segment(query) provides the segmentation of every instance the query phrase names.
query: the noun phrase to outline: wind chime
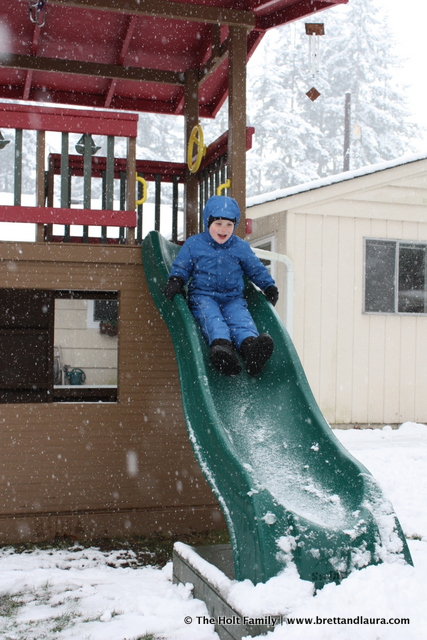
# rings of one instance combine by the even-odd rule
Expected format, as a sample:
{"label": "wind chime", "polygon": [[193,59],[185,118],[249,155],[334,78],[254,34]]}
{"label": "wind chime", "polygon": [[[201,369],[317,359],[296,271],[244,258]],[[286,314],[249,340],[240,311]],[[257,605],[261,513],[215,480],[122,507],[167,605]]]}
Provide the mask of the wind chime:
{"label": "wind chime", "polygon": [[[305,27],[306,33],[309,37],[309,71],[314,83],[314,81],[319,71],[320,65],[320,45],[319,36],[324,36],[324,23],[305,23]],[[308,98],[314,102],[321,94],[314,86],[306,93]]]}

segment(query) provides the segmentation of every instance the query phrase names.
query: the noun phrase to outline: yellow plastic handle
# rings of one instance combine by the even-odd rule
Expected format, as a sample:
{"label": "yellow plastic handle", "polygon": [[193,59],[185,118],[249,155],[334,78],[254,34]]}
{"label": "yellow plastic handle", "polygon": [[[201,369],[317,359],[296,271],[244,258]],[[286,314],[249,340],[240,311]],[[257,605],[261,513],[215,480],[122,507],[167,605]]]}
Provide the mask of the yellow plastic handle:
{"label": "yellow plastic handle", "polygon": [[223,183],[217,187],[216,194],[217,195],[219,196],[223,190],[228,189],[231,187],[231,180],[229,179],[227,179],[225,183]]}
{"label": "yellow plastic handle", "polygon": [[137,200],[135,204],[136,206],[141,205],[145,203],[147,199],[148,189],[147,181],[136,173],[136,181],[141,183],[143,188],[142,193],[142,197],[138,200]]}
{"label": "yellow plastic handle", "polygon": [[[203,158],[206,154],[206,147],[204,144],[204,136],[202,128],[200,124],[194,126],[191,132],[188,145],[187,154],[187,164],[189,169],[191,173],[196,173],[199,169]],[[197,146],[197,153],[195,157],[193,156],[194,152],[194,146]]]}

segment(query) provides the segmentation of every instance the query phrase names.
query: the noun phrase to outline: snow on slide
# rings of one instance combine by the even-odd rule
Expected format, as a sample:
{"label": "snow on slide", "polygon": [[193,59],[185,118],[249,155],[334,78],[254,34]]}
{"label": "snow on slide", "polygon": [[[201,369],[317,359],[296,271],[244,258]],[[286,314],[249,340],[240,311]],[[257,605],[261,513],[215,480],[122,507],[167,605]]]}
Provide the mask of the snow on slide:
{"label": "snow on slide", "polygon": [[290,562],[294,562],[302,579],[313,581],[318,587],[329,582],[339,582],[354,569],[386,561],[413,562],[395,512],[369,471],[342,446],[323,417],[313,396],[293,344],[274,309],[254,286],[248,283],[245,293],[252,314],[260,332],[268,332],[275,341],[275,352],[260,376],[250,377],[244,371],[236,377],[224,377],[210,364],[207,346],[184,299],[178,295],[171,303],[162,293],[172,262],[180,247],[167,241],[158,232],[149,232],[142,246],[144,270],[152,296],[172,335],[180,377],[183,410],[190,439],[197,459],[224,513],[230,534],[236,579],[263,582],[276,575]]}

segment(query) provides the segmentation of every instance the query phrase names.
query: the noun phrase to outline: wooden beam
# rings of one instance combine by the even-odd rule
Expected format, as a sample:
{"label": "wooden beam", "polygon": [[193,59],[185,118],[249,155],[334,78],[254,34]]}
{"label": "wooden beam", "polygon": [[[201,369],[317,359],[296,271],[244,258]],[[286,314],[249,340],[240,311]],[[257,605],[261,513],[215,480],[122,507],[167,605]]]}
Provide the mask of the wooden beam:
{"label": "wooden beam", "polygon": [[0,67],[15,68],[37,71],[54,72],[64,74],[80,75],[133,81],[175,85],[184,85],[185,81],[184,74],[170,71],[150,69],[142,69],[142,68],[72,60],[64,60],[57,58],[51,58],[8,53],[6,54],[0,54]]}
{"label": "wooden beam", "polygon": [[199,72],[199,84],[201,85],[208,77],[214,73],[219,66],[224,62],[228,55],[229,41],[228,38],[221,44],[214,45],[214,41],[212,48],[212,54],[210,58],[206,62],[203,66]]}
{"label": "wooden beam", "polygon": [[[227,153],[228,149],[228,130],[222,134],[213,142],[207,147],[207,150],[200,167],[199,172],[217,160],[218,158]],[[252,139],[255,132],[255,127],[246,127],[246,152],[252,148]]]}
{"label": "wooden beam", "polygon": [[98,135],[111,135],[125,137],[135,137],[137,133],[138,115],[134,113],[85,110],[58,107],[34,106],[16,104],[0,103],[0,120],[4,128],[81,133],[88,133]]}
{"label": "wooden beam", "polygon": [[234,27],[230,29],[229,62],[228,78],[229,90],[229,138],[228,161],[228,177],[231,181],[231,196],[238,202],[241,213],[241,220],[237,229],[237,234],[244,238],[245,234],[246,210],[246,66],[247,44],[247,34],[245,29]]}
{"label": "wooden beam", "polygon": [[[45,201],[45,161],[46,139],[45,131],[37,131],[37,145],[36,168],[36,199],[38,207],[44,207]],[[38,224],[36,228],[36,242],[43,242],[44,238],[44,225]]]}
{"label": "wooden beam", "polygon": [[300,0],[300,2],[296,2],[289,5],[280,10],[265,16],[258,16],[256,20],[256,29],[265,30],[306,17],[323,10],[328,9],[338,4],[346,4],[348,0]]}
{"label": "wooden beam", "polygon": [[[176,176],[179,183],[184,183],[187,166],[185,163],[180,163],[164,161],[142,160],[138,159],[135,164],[136,172],[144,175],[145,180],[150,181],[155,181],[155,176],[160,174],[162,182],[172,182]],[[92,177],[101,178],[107,167],[107,156],[92,156]],[[83,176],[83,157],[80,155],[69,154],[69,166],[72,176]],[[114,159],[114,178],[119,180],[121,172],[127,172],[127,158],[115,158]],[[61,154],[57,153],[50,153],[49,158],[51,165],[51,169],[55,175],[60,175],[61,165]],[[253,132],[253,128],[248,129]]]}
{"label": "wooden beam", "polygon": [[[37,55],[38,48],[41,32],[41,27],[37,24],[35,24],[31,48],[29,53],[33,56]],[[23,93],[23,99],[28,100],[30,95],[33,71],[28,69],[25,81]]]}
{"label": "wooden beam", "polygon": [[[116,112],[142,112],[172,115],[183,115],[184,93],[184,87],[179,87],[172,97],[156,101],[156,99],[121,96],[115,93],[109,108]],[[45,93],[51,105],[71,105],[85,109],[92,108],[105,109],[105,93],[73,93],[71,89],[64,91],[52,88]],[[203,103],[200,105],[199,112],[201,118],[213,118],[214,109],[219,110],[218,102],[222,106],[223,100],[220,102],[222,91],[226,91],[227,85],[225,81],[225,88],[220,87],[212,102],[207,104]],[[8,86],[0,86],[0,99],[15,100],[22,100],[22,88]],[[33,95],[33,90],[28,99],[36,101],[40,94]]]}
{"label": "wooden beam", "polygon": [[[126,34],[123,40],[120,52],[118,58],[117,63],[122,66],[129,48],[132,37],[136,26],[137,18],[136,16],[131,16],[129,19],[126,31]],[[106,108],[110,107],[116,87],[118,81],[119,80],[115,78],[111,80],[106,97],[104,105]]]}
{"label": "wooden beam", "polygon": [[66,208],[40,207],[0,205],[0,222],[20,222],[42,224],[66,224],[119,227],[127,227],[134,228],[136,225],[136,218],[135,211],[119,210],[72,209]]}
{"label": "wooden beam", "polygon": [[128,137],[127,152],[126,185],[126,204],[127,210],[135,212],[133,217],[135,224],[132,225],[132,228],[128,227],[126,240],[127,244],[135,244],[136,208],[136,137]]}
{"label": "wooden beam", "polygon": [[[198,70],[191,69],[186,72],[185,100],[184,107],[184,123],[185,131],[184,135],[185,147],[184,146],[185,161],[187,161],[187,149],[193,127],[198,124],[199,115],[198,110],[199,97],[198,88]],[[197,174],[192,174],[187,168],[184,190],[184,208],[185,230],[186,238],[199,232],[198,223],[198,179]]]}
{"label": "wooden beam", "polygon": [[232,26],[243,26],[250,30],[255,27],[255,16],[250,12],[242,10],[229,9],[222,7],[213,7],[189,3],[152,0],[49,0],[49,6],[56,5],[84,9],[108,11],[113,12],[172,19],[203,23],[224,24]]}

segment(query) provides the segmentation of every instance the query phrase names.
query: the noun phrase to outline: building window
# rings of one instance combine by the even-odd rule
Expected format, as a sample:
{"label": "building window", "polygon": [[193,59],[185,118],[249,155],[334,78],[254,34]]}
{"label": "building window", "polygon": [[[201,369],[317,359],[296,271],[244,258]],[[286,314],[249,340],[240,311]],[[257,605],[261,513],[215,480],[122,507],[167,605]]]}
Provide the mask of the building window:
{"label": "building window", "polygon": [[[118,292],[108,292],[22,290],[0,290],[0,346],[3,356],[0,362],[0,402],[18,403],[23,402],[63,402],[72,401],[113,402],[117,400],[118,360]],[[88,327],[89,310],[97,319]],[[102,329],[103,322],[109,327],[108,331]]]}
{"label": "building window", "polygon": [[[275,252],[275,238],[272,234],[271,236],[264,237],[256,240],[250,243],[251,247],[261,249],[265,251]],[[270,274],[275,278],[275,268],[276,262],[262,258],[260,258],[262,263],[266,266]]]}
{"label": "building window", "polygon": [[364,312],[369,313],[396,313],[423,314],[427,312],[426,244],[404,241],[368,239],[365,242],[365,299]]}
{"label": "building window", "polygon": [[117,335],[118,329],[118,301],[116,300],[92,299],[87,301],[87,329],[96,328],[103,334],[107,334],[111,336]]}

